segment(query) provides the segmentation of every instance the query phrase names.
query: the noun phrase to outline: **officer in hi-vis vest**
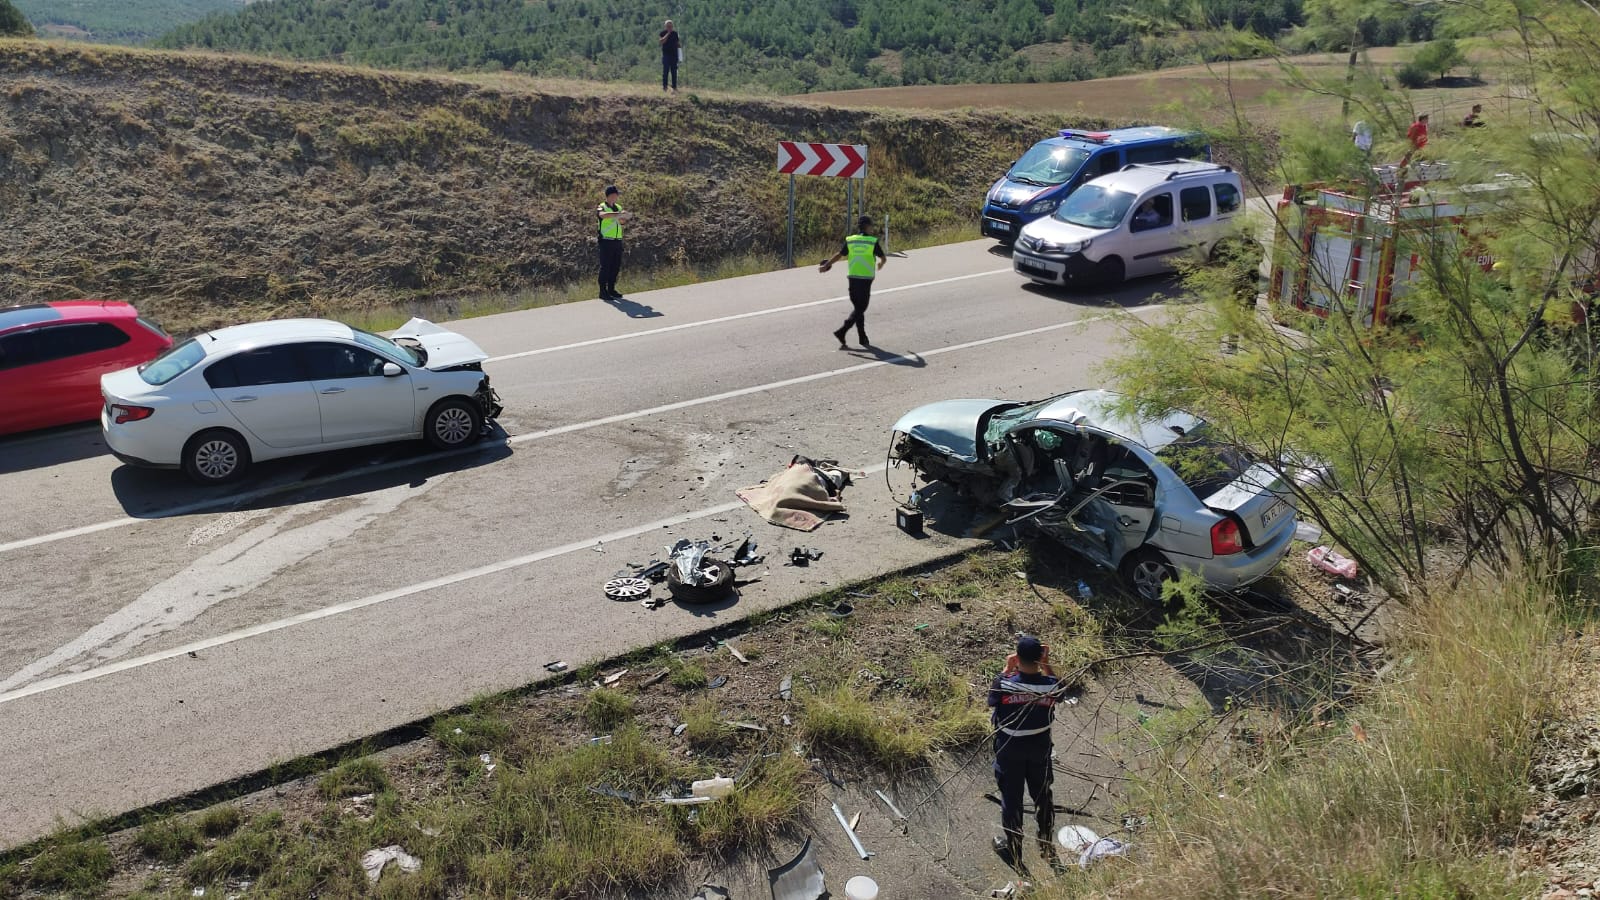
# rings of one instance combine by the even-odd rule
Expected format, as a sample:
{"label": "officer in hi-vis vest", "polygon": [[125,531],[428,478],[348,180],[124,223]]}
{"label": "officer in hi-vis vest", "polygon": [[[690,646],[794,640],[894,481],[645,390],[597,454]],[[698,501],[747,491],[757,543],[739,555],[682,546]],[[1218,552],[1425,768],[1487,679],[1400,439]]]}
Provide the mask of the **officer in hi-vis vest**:
{"label": "officer in hi-vis vest", "polygon": [[831,258],[821,262],[819,272],[830,271],[832,264],[842,259],[847,259],[847,278],[853,311],[840,328],[833,333],[841,349],[848,349],[844,338],[853,324],[862,347],[870,347],[864,324],[876,267],[886,263],[886,256],[877,238],[871,234],[873,220],[864,214],[858,221],[858,232],[845,238],[841,250]]}
{"label": "officer in hi-vis vest", "polygon": [[613,301],[625,299],[615,288],[622,260],[623,244],[623,222],[631,217],[631,213],[623,210],[619,205],[620,193],[616,185],[606,187],[604,200],[597,208],[599,238],[598,242],[599,270],[598,276],[600,299]]}
{"label": "officer in hi-vis vest", "polygon": [[1000,795],[1003,836],[994,839],[994,849],[1004,862],[1019,871],[1023,870],[1023,797],[1025,788],[1035,805],[1040,853],[1054,869],[1060,864],[1054,845],[1054,809],[1051,787],[1053,779],[1051,726],[1058,682],[1049,664],[1048,649],[1035,635],[1018,634],[1016,649],[991,685],[986,703],[993,711],[995,761],[994,770]]}

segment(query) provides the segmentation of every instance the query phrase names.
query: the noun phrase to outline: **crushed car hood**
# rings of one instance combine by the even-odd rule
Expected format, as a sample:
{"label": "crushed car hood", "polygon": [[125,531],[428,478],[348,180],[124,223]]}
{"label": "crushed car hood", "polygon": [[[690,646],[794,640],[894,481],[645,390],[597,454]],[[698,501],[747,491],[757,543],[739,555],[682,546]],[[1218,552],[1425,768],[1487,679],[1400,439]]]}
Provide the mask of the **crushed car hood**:
{"label": "crushed car hood", "polygon": [[420,318],[412,318],[391,335],[391,339],[409,339],[421,344],[427,355],[426,368],[433,370],[441,370],[468,364],[482,362],[488,358],[488,354],[469,338]]}
{"label": "crushed car hood", "polygon": [[916,408],[902,416],[893,426],[893,430],[910,435],[945,453],[970,461],[977,461],[977,442],[979,425],[985,414],[996,407],[1014,405],[995,399],[959,399],[937,402]]}

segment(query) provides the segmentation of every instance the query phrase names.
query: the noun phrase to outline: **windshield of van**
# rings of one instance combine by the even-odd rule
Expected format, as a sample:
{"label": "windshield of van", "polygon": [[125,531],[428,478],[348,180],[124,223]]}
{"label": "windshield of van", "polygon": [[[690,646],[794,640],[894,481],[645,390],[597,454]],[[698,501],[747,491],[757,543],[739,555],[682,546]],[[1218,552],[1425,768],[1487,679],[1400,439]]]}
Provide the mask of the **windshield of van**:
{"label": "windshield of van", "polygon": [[1111,190],[1101,185],[1090,183],[1075,190],[1053,215],[1058,220],[1086,228],[1105,229],[1112,228],[1122,221],[1135,199],[1135,194]]}
{"label": "windshield of van", "polygon": [[1079,170],[1090,155],[1089,151],[1047,142],[1036,143],[1008,172],[1008,178],[1013,181],[1044,186],[1058,185],[1069,181]]}

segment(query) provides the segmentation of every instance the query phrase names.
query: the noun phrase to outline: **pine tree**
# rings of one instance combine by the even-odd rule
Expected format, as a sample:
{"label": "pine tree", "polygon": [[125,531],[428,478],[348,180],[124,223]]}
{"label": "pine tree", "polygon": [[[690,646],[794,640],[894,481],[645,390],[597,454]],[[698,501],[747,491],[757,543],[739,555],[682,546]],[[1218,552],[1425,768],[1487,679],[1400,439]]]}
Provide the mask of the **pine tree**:
{"label": "pine tree", "polygon": [[12,36],[31,37],[35,34],[31,24],[9,0],[0,0],[0,36]]}

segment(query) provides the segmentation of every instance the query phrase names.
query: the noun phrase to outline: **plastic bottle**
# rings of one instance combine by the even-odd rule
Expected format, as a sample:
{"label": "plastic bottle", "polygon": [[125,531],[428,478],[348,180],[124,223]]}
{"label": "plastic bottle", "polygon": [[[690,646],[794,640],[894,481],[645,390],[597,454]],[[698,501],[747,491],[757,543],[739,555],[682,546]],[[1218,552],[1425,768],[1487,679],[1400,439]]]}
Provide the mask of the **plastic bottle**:
{"label": "plastic bottle", "polygon": [[1088,584],[1084,580],[1080,579],[1077,583],[1076,588],[1078,599],[1087,600],[1092,597],[1092,592]]}
{"label": "plastic bottle", "polygon": [[716,777],[716,778],[694,781],[691,786],[691,794],[695,796],[718,798],[726,796],[734,790],[734,779],[727,777]]}

